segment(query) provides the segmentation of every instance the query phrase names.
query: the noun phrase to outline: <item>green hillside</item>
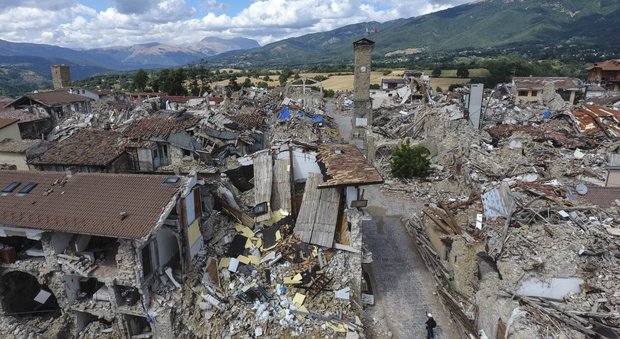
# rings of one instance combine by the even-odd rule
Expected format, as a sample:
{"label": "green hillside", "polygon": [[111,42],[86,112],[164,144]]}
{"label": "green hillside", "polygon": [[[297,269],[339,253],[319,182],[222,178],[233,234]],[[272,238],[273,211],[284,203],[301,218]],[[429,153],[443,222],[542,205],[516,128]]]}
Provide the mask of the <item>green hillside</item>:
{"label": "green hillside", "polygon": [[600,48],[620,50],[620,35],[616,33],[620,23],[620,0],[555,0],[551,1],[529,0],[488,0],[481,2],[468,4],[414,18],[393,20],[383,23],[371,22],[345,26],[332,31],[305,35],[276,42],[255,49],[225,53],[209,59],[212,63],[231,64],[246,66],[271,65],[291,65],[333,62],[347,62],[352,60],[352,42],[365,36],[367,29],[377,28],[379,32],[368,37],[376,42],[374,58],[383,58],[386,53],[412,48],[433,52],[516,46],[554,46],[570,44],[577,48]]}

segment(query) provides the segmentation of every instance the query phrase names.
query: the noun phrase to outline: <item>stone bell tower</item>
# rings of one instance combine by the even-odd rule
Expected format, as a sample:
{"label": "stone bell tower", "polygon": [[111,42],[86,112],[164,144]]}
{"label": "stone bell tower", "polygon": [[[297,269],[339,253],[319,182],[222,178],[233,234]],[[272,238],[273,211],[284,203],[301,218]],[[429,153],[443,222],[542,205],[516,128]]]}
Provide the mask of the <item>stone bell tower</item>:
{"label": "stone bell tower", "polygon": [[370,96],[370,83],[371,61],[371,57],[373,49],[375,43],[369,39],[363,38],[353,42],[354,52],[354,83],[353,106],[353,134],[358,137],[363,136],[366,128],[372,124],[372,108]]}

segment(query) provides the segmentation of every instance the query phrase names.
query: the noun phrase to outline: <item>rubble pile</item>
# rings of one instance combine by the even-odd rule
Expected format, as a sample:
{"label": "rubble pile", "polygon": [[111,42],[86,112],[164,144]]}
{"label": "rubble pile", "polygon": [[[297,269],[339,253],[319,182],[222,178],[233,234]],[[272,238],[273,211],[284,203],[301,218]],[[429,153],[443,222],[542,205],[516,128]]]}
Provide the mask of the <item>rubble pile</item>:
{"label": "rubble pile", "polygon": [[272,143],[280,143],[291,139],[311,144],[340,142],[341,138],[338,127],[332,118],[324,113],[324,104],[322,100],[316,105],[316,100],[308,100],[313,105],[307,104],[305,105],[286,97],[280,104],[277,109],[276,114],[269,116],[268,123],[271,128],[269,132]]}
{"label": "rubble pile", "polygon": [[293,232],[295,220],[281,211],[275,211],[270,220],[258,225],[253,229],[233,221],[224,215],[215,211],[204,233],[213,235],[208,242],[207,249],[195,259],[195,274],[185,282],[190,292],[185,294],[182,303],[189,306],[179,310],[181,323],[177,333],[192,333],[201,337],[216,336],[284,337],[289,336],[314,337],[359,336],[363,332],[359,315],[361,310],[352,303],[352,285],[356,274],[362,274],[349,257],[349,253],[341,250],[327,249],[301,242]]}
{"label": "rubble pile", "polygon": [[[620,113],[586,106],[594,122],[586,124],[582,115],[575,113],[565,104],[552,105],[550,114],[544,114],[548,107],[535,103],[514,105],[509,97],[494,96],[485,99],[489,104],[482,129],[472,128],[466,115],[454,114],[464,109],[448,99],[437,100],[438,105],[406,105],[391,109],[381,109],[376,113],[373,128],[377,138],[375,163],[386,179],[383,189],[405,193],[426,206],[409,215],[408,226],[428,267],[435,272],[439,293],[455,318],[471,333],[477,335],[477,329],[484,329],[488,337],[510,334],[521,339],[563,333],[569,337],[617,337],[620,333],[620,294],[617,288],[620,276],[620,195],[610,206],[596,206],[590,201],[594,187],[605,185],[609,161],[618,151],[618,140],[610,123]],[[389,162],[390,153],[404,137],[429,149],[432,163],[430,174],[425,179],[405,181],[391,177]]]}

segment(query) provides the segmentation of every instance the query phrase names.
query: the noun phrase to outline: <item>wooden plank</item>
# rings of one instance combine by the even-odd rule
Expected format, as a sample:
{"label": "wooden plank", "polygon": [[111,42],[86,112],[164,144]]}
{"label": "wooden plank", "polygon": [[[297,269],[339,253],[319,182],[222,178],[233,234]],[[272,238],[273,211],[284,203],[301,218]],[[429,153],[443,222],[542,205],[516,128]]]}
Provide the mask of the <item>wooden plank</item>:
{"label": "wooden plank", "polygon": [[289,165],[289,159],[282,159],[277,161],[276,159],[273,171],[273,179],[271,205],[272,210],[277,210],[282,209],[290,213],[292,212],[291,186],[290,173],[291,169]]}
{"label": "wooden plank", "polygon": [[329,188],[327,189],[321,189],[321,193],[318,208],[316,211],[316,217],[310,243],[326,247],[332,247],[333,245],[340,203],[340,189],[336,188]]}
{"label": "wooden plank", "polygon": [[[270,206],[272,188],[273,172],[272,157],[268,150],[263,150],[254,154],[254,184],[255,206],[266,201]],[[268,213],[254,217],[255,222],[260,222],[268,220],[271,218],[271,209],[268,205]]]}
{"label": "wooden plank", "polygon": [[318,186],[322,181],[322,177],[320,174],[310,173],[306,182],[302,202],[294,230],[294,232],[300,236],[301,241],[308,243],[311,241],[314,225],[316,218],[316,212],[318,208],[321,194],[320,189],[319,191]]}

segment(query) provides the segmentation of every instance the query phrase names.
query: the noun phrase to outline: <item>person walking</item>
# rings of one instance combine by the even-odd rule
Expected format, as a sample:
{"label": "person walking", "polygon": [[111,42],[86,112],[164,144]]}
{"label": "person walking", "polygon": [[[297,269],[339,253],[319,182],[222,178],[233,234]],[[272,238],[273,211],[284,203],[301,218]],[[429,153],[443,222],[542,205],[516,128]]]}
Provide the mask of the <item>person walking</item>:
{"label": "person walking", "polygon": [[433,318],[431,313],[427,313],[427,316],[428,318],[426,322],[425,321],[427,333],[427,339],[435,338],[434,337],[434,329],[437,325],[436,321]]}

